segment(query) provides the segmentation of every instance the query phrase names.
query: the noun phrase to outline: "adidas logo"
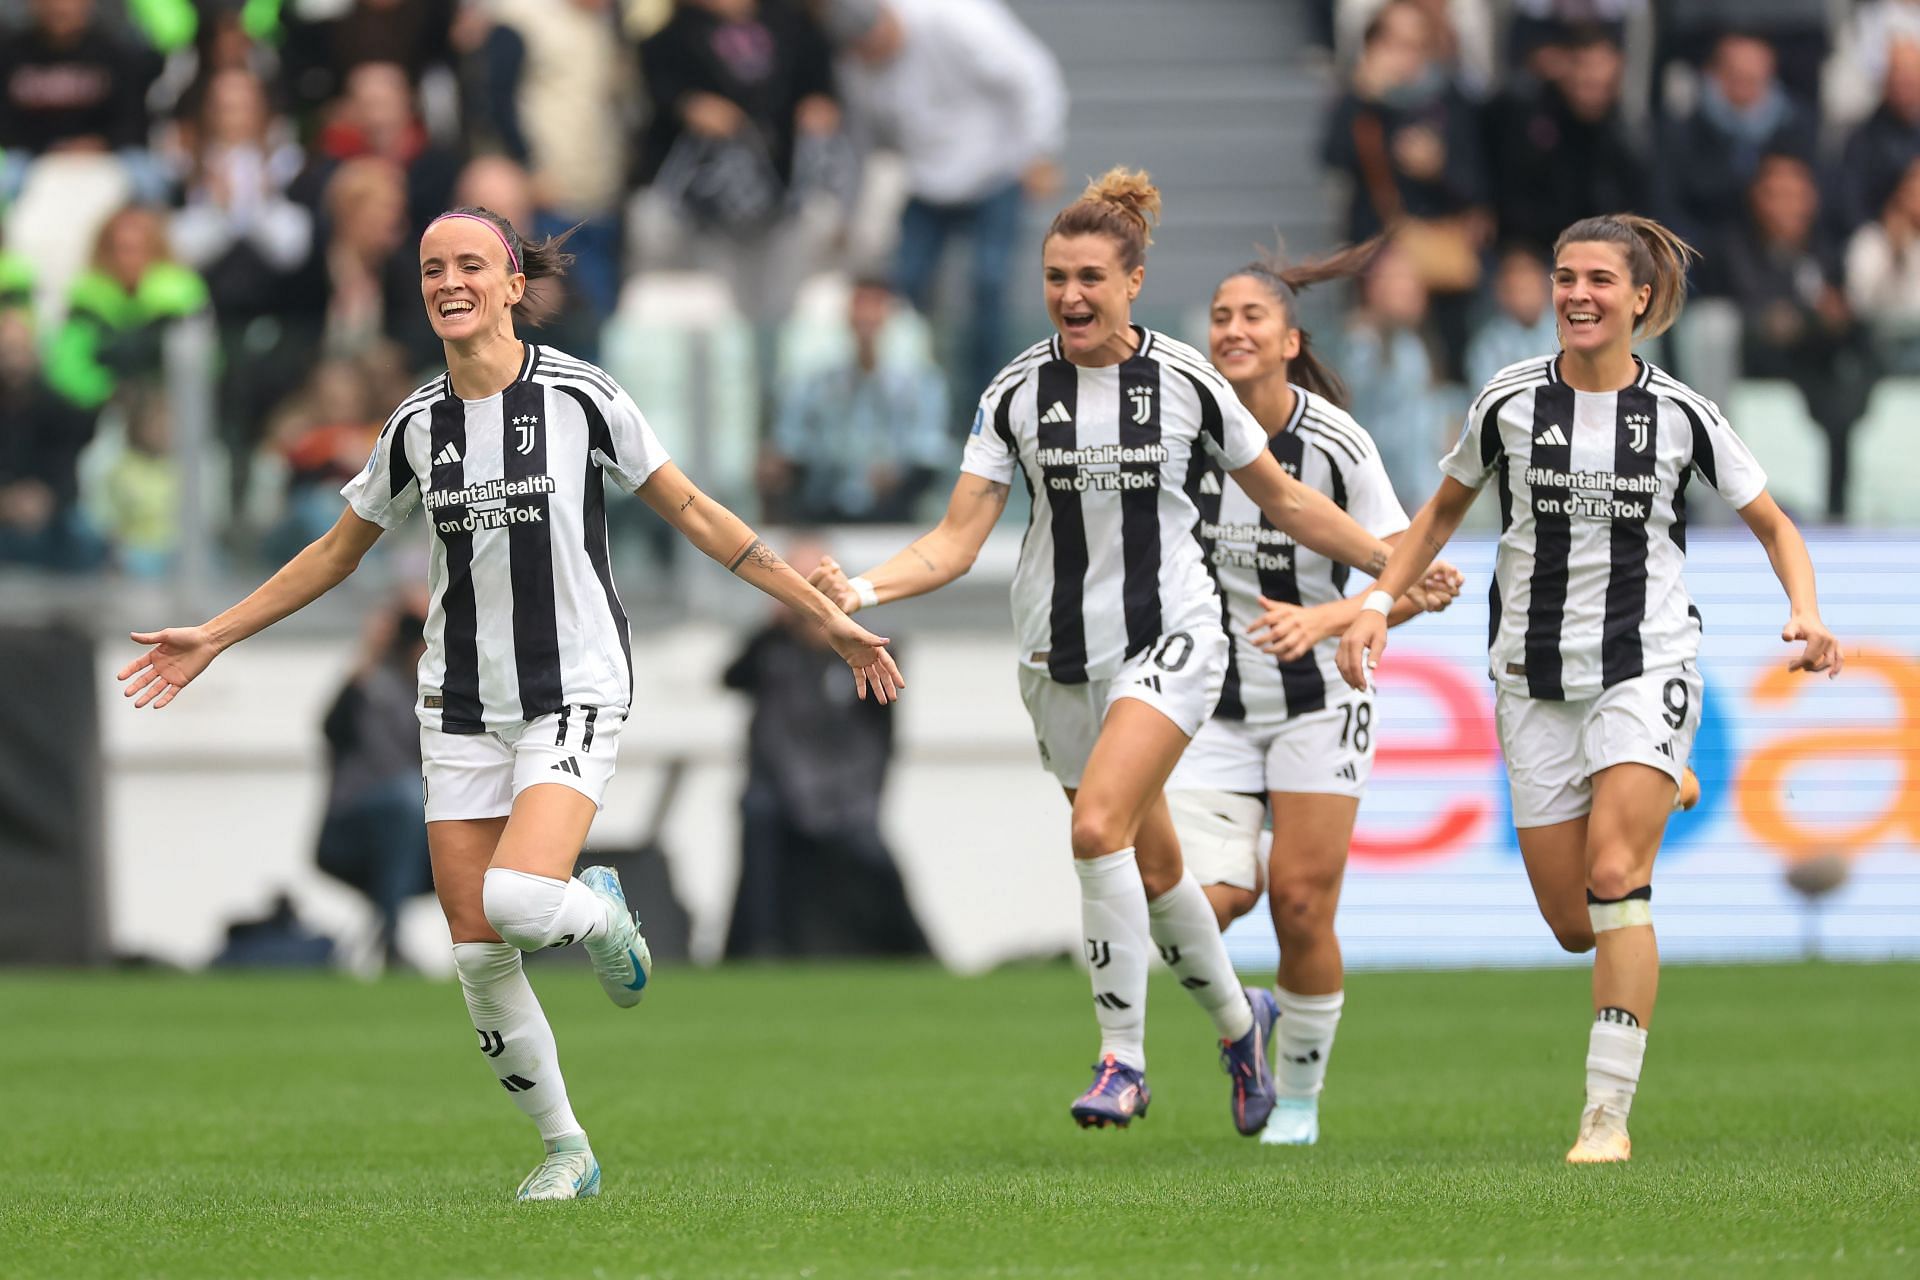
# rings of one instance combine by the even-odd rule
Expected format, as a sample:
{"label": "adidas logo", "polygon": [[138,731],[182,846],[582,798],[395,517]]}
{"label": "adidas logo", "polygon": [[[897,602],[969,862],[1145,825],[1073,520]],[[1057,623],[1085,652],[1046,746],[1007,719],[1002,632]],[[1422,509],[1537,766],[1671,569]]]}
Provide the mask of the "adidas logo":
{"label": "adidas logo", "polygon": [[1357,781],[1357,772],[1354,765],[1350,762],[1337,771],[1335,775],[1348,781]]}
{"label": "adidas logo", "polygon": [[1163,691],[1160,677],[1156,675],[1137,677],[1135,682],[1149,688],[1157,693]]}
{"label": "adidas logo", "polygon": [[1199,492],[1204,495],[1219,495],[1223,492],[1219,475],[1215,472],[1209,471],[1203,476],[1199,488]]}
{"label": "adidas logo", "polygon": [[576,777],[582,776],[576,757],[570,755],[565,761],[557,763],[551,766],[551,771],[559,771],[571,774]]}
{"label": "adidas logo", "polygon": [[1056,400],[1046,412],[1041,416],[1040,421],[1046,424],[1072,423],[1072,416],[1062,401]]}
{"label": "adidas logo", "polygon": [[433,459],[434,465],[451,465],[462,461],[462,456],[455,444],[449,441]]}
{"label": "adidas logo", "polygon": [[1567,447],[1569,443],[1568,439],[1558,424],[1551,424],[1533,440],[1538,445]]}
{"label": "adidas logo", "polygon": [[1129,1009],[1132,1005],[1114,993],[1108,992],[1100,992],[1095,994],[1094,999],[1095,1003],[1110,1010],[1119,1011]]}

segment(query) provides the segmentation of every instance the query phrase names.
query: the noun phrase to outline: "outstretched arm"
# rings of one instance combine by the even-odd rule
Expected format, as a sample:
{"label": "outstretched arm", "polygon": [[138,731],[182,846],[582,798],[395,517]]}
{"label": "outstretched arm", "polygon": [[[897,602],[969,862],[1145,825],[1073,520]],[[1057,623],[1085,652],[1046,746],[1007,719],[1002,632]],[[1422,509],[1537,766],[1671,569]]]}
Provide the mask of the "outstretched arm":
{"label": "outstretched arm", "polygon": [[132,640],[153,647],[119,671],[124,696],[137,698],[136,707],[164,707],[222,651],[306,606],[348,577],[384,530],[359,516],[349,506],[328,532],[306,547],[249,596],[201,626],[132,633]]}
{"label": "outstretched arm", "polygon": [[796,612],[822,625],[834,649],[853,669],[858,696],[865,698],[869,692],[882,704],[896,699],[905,682],[885,647],[889,642],[852,622],[850,618],[776,555],[735,513],[702,492],[670,461],[655,470],[637,492],[639,497],[705,555]]}
{"label": "outstretched arm", "polygon": [[1369,533],[1324,494],[1289,475],[1269,452],[1263,450],[1252,463],[1231,473],[1234,479],[1277,529],[1293,537],[1296,542],[1336,562],[1349,565],[1377,578],[1387,563],[1391,550],[1385,542]]}
{"label": "outstretched arm", "polygon": [[[1310,607],[1303,607],[1261,598],[1263,613],[1248,629],[1257,647],[1286,663],[1301,658],[1323,639],[1343,635],[1360,613],[1363,602],[1375,587],[1371,585],[1366,590],[1344,599]],[[1396,627],[1425,612],[1444,612],[1458,595],[1465,579],[1456,568],[1441,561],[1420,584],[1397,597],[1387,617],[1388,627]],[[1404,531],[1387,537],[1383,540],[1396,548],[1405,535]]]}
{"label": "outstretched arm", "polygon": [[859,576],[872,595],[867,599],[833,559],[825,558],[811,580],[850,614],[861,607],[930,593],[967,573],[1008,501],[1009,486],[971,473],[962,473],[951,495],[947,512],[935,528],[877,567]]}
{"label": "outstretched arm", "polygon": [[1803,536],[1770,495],[1765,492],[1737,512],[1766,550],[1775,573],[1788,597],[1791,615],[1781,635],[1784,642],[1804,641],[1802,652],[1789,663],[1789,670],[1827,671],[1830,677],[1839,675],[1844,662],[1841,645],[1821,620],[1817,600],[1814,569]]}
{"label": "outstretched arm", "polygon": [[[1456,530],[1479,492],[1447,476],[1399,541],[1383,571],[1379,575],[1374,589],[1397,599],[1419,580]],[[1361,608],[1343,638],[1336,660],[1341,674],[1354,689],[1367,689],[1369,672],[1386,648],[1387,619],[1374,610]]]}

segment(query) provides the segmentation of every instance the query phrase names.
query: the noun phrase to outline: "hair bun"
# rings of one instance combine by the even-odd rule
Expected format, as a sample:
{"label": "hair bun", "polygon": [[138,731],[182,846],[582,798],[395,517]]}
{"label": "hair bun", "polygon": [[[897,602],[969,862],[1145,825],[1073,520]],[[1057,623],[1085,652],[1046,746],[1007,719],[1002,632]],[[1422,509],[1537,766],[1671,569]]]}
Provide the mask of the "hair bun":
{"label": "hair bun", "polygon": [[1081,200],[1114,206],[1139,224],[1147,243],[1151,243],[1150,229],[1158,223],[1162,206],[1161,194],[1146,171],[1115,166],[1096,179],[1091,180],[1081,195]]}

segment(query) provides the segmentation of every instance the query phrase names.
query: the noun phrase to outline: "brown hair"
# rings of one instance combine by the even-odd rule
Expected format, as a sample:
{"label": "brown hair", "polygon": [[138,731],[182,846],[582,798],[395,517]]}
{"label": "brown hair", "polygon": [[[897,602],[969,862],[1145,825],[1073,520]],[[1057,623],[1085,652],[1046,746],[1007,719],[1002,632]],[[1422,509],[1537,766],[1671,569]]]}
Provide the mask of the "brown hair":
{"label": "brown hair", "polygon": [[1262,285],[1282,307],[1285,325],[1300,332],[1300,351],[1288,364],[1288,380],[1344,409],[1348,406],[1349,392],[1340,376],[1324,364],[1312,350],[1310,333],[1298,324],[1296,303],[1299,294],[1311,286],[1332,280],[1352,277],[1364,272],[1386,243],[1386,237],[1378,235],[1370,239],[1300,263],[1289,264],[1280,249],[1260,249],[1255,259],[1230,274],[1221,282],[1245,276]]}
{"label": "brown hair", "polygon": [[506,266],[511,275],[516,265],[528,282],[522,297],[513,307],[514,320],[537,327],[553,312],[545,306],[535,283],[543,279],[560,277],[574,260],[574,255],[564,251],[563,245],[575,234],[581,224],[537,241],[527,241],[506,217],[482,206],[463,206],[445,211],[440,217],[459,216],[479,219],[493,227],[508,247],[511,259]]}
{"label": "brown hair", "polygon": [[1152,243],[1151,228],[1158,222],[1161,209],[1161,195],[1146,172],[1117,166],[1090,182],[1080,196],[1056,215],[1045,237],[1102,234],[1116,241],[1124,270],[1129,272],[1144,264],[1147,246]]}
{"label": "brown hair", "polygon": [[1653,219],[1630,213],[1617,213],[1583,219],[1566,228],[1554,242],[1554,262],[1569,244],[1585,242],[1609,243],[1620,247],[1627,261],[1632,287],[1653,286],[1646,310],[1637,320],[1634,334],[1650,338],[1665,332],[1675,322],[1685,300],[1688,265],[1700,257],[1698,251],[1674,232]]}

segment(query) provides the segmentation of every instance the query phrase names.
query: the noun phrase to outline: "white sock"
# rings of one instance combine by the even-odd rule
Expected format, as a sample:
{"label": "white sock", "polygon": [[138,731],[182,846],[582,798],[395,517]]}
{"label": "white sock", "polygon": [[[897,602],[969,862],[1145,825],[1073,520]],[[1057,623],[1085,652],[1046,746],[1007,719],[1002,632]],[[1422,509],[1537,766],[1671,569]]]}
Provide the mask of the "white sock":
{"label": "white sock", "polygon": [[1185,872],[1172,889],[1148,903],[1150,935],[1161,955],[1186,990],[1212,1016],[1218,1034],[1227,1041],[1239,1041],[1253,1026],[1252,1010],[1225,949],[1218,921],[1202,888],[1190,872]]}
{"label": "white sock", "polygon": [[1344,1004],[1344,991],[1323,995],[1299,995],[1277,986],[1273,990],[1281,1013],[1276,1028],[1275,1068],[1278,1094],[1288,1097],[1315,1097],[1322,1091],[1333,1042]]}
{"label": "white sock", "polygon": [[576,878],[561,880],[503,868],[489,868],[483,880],[483,905],[488,921],[503,940],[524,951],[569,945],[605,929],[609,925],[607,904]]}
{"label": "white sock", "polygon": [[1606,1016],[1612,1010],[1603,1010],[1601,1016],[1592,1025],[1586,1067],[1587,1106],[1604,1105],[1624,1115],[1630,1111],[1645,1054],[1647,1031],[1642,1026],[1611,1020]]}
{"label": "white sock", "polygon": [[1081,886],[1083,928],[1097,1017],[1102,1032],[1101,1057],[1112,1054],[1120,1063],[1145,1071],[1144,1032],[1148,966],[1151,947],[1145,894],[1132,846],[1101,857],[1073,861]]}
{"label": "white sock", "polygon": [[517,1106],[535,1121],[544,1142],[583,1132],[570,1105],[558,1061],[554,1036],[542,1009],[523,973],[521,951],[506,942],[465,942],[453,944],[454,963],[483,1054]]}

